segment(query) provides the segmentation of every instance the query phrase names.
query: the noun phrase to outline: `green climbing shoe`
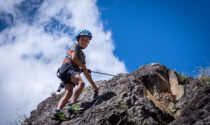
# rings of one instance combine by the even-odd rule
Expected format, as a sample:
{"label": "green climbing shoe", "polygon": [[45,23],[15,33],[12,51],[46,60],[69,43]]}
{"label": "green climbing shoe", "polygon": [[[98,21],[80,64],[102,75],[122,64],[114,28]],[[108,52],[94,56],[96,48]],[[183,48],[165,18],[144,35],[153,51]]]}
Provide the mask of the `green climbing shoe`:
{"label": "green climbing shoe", "polygon": [[80,107],[80,105],[78,104],[69,104],[68,106],[67,104],[68,112],[71,114],[75,114],[84,112],[85,109]]}
{"label": "green climbing shoe", "polygon": [[58,110],[54,112],[54,115],[52,119],[63,121],[66,121],[67,119],[65,114],[63,110]]}

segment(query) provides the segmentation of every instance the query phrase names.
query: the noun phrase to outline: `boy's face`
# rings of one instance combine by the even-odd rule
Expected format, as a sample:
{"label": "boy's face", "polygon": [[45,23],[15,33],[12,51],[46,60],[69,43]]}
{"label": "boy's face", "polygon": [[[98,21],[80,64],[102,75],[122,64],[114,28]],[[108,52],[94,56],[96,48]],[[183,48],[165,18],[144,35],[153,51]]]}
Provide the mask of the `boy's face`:
{"label": "boy's face", "polygon": [[87,47],[90,41],[90,38],[87,36],[80,36],[78,40],[78,44],[84,49]]}

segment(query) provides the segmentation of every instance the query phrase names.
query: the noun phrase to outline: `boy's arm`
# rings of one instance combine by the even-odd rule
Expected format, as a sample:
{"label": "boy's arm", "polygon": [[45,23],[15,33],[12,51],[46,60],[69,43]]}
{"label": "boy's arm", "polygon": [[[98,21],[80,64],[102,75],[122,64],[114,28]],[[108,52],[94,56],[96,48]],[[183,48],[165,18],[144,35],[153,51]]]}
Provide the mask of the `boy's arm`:
{"label": "boy's arm", "polygon": [[91,77],[87,69],[85,64],[81,63],[79,59],[77,57],[77,53],[73,51],[72,54],[72,59],[74,62],[75,63],[82,68],[85,76],[90,83],[94,90],[97,91],[98,91],[98,89]]}
{"label": "boy's arm", "polygon": [[[91,77],[91,76],[88,71],[87,68],[85,69],[83,69],[84,74],[87,79],[88,80],[95,91],[98,91],[99,89],[95,84]],[[86,67],[86,66],[85,65],[85,67]]]}

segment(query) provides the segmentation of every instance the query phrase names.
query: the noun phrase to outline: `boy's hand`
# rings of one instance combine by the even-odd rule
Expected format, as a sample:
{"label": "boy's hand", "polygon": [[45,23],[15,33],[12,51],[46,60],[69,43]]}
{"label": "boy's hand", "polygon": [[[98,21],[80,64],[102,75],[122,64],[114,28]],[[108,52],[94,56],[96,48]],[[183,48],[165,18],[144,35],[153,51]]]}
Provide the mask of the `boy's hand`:
{"label": "boy's hand", "polygon": [[94,100],[98,98],[98,91],[94,90]]}
{"label": "boy's hand", "polygon": [[95,85],[94,91],[99,91],[99,88],[96,86]]}

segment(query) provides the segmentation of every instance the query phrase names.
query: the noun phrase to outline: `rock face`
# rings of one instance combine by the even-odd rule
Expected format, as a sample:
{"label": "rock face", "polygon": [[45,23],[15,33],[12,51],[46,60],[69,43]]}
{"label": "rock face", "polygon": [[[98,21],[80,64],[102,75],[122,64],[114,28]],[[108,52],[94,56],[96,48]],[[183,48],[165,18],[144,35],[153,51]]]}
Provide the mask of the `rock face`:
{"label": "rock face", "polygon": [[119,74],[111,79],[106,81],[99,81],[95,83],[100,87],[99,96],[98,100],[93,100],[93,92],[91,87],[87,87],[84,92],[80,95],[79,102],[82,106],[88,108],[83,114],[70,114],[66,113],[70,119],[67,121],[61,122],[50,119],[59,101],[63,94],[55,94],[43,101],[38,105],[37,109],[32,111],[30,117],[23,122],[22,125],[51,125],[56,124],[67,125],[71,124],[76,125],[142,125],[170,124],[172,125],[181,124],[210,124],[210,85],[199,81],[201,80],[188,78],[183,82],[178,79],[176,72],[169,69],[165,66],[160,64],[148,64],[150,65],[143,66],[133,73],[127,74]]}
{"label": "rock face", "polygon": [[177,77],[177,73],[175,71],[171,70],[170,72],[169,70],[169,81],[172,94],[176,96],[176,100],[178,100],[183,96],[184,92],[184,90],[183,85],[179,85],[179,81]]}
{"label": "rock face", "polygon": [[179,117],[174,121],[169,125],[185,124],[187,123],[188,124],[205,125],[209,125],[210,123],[210,84],[201,83],[199,80],[195,80],[189,79],[188,80],[185,86],[185,95],[177,102],[176,107],[180,109],[182,109],[182,111]]}

